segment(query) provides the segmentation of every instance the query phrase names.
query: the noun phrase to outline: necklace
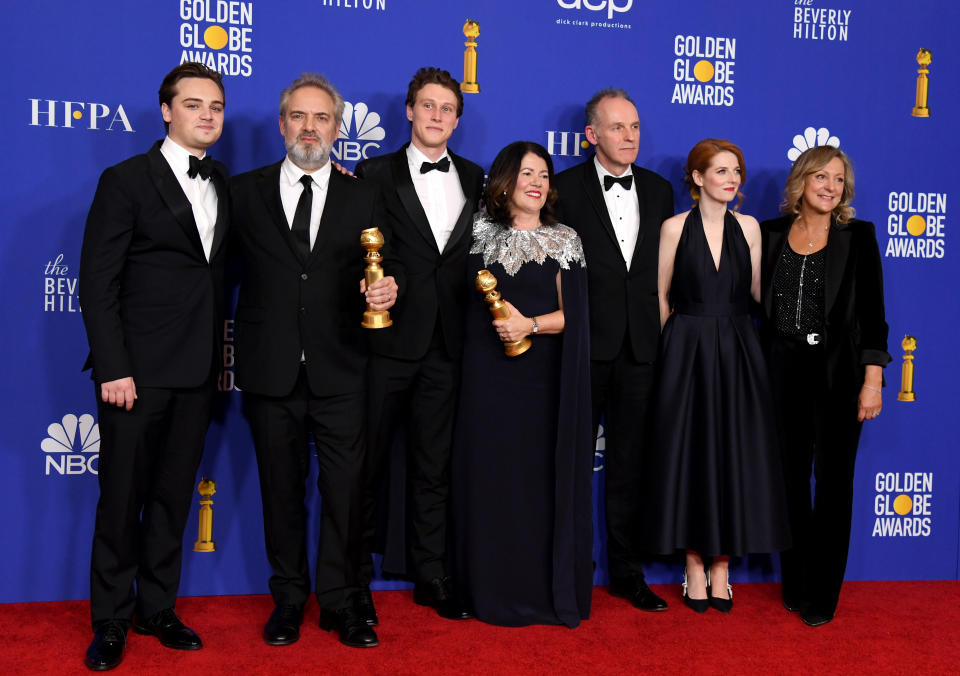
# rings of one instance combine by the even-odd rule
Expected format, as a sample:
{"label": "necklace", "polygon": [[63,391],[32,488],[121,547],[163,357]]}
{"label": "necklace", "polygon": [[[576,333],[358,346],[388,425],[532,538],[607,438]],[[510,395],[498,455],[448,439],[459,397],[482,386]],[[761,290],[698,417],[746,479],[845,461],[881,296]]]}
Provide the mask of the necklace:
{"label": "necklace", "polygon": [[[819,237],[804,237],[808,239],[808,249],[806,253],[802,254],[802,259],[798,292],[797,307],[795,317],[795,328],[800,329],[801,312],[802,306],[805,268],[808,256],[812,253],[815,241]],[[824,234],[829,228],[830,224],[829,221],[823,229]]]}
{"label": "necklace", "polygon": [[[809,228],[805,228],[801,234],[804,235],[804,238],[808,239],[808,250],[805,255],[811,253],[813,248],[815,244],[815,240],[819,238],[817,232],[814,232],[814,236],[808,236],[807,232]],[[823,232],[825,233],[828,231],[830,224],[829,221],[825,227],[824,225]]]}

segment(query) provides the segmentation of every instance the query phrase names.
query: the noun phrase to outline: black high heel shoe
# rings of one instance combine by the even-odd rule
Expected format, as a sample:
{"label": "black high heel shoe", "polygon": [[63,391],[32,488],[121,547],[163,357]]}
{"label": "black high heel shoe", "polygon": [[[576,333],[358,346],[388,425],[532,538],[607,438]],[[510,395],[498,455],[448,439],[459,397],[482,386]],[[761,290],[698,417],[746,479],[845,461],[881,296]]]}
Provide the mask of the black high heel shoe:
{"label": "black high heel shoe", "polygon": [[[687,587],[688,587],[686,570],[685,568],[682,586],[683,598],[684,604],[696,612],[701,614],[706,612],[711,604],[709,599],[694,599],[689,597],[687,593]],[[708,588],[708,595],[709,593],[709,586]]]}
{"label": "black high heel shoe", "polygon": [[708,586],[708,601],[710,606],[723,613],[728,614],[731,612],[733,604],[732,597],[732,586],[727,582],[727,598],[716,597],[712,595],[712,590],[710,586]]}

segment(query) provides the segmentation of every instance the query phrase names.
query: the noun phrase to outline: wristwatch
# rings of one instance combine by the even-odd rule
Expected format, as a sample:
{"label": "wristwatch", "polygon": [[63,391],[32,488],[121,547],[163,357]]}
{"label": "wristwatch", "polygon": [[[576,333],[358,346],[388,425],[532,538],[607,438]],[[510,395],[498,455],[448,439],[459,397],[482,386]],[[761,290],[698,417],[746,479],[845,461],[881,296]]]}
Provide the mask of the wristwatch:
{"label": "wristwatch", "polygon": [[539,327],[538,322],[536,317],[532,317],[533,326],[532,333],[536,334],[537,333],[539,332]]}

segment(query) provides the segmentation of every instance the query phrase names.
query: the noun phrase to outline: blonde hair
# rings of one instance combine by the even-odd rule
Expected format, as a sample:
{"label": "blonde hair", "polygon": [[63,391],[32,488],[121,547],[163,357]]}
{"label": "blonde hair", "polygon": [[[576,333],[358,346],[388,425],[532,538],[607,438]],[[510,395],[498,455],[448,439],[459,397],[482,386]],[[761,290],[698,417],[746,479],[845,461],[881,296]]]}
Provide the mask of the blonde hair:
{"label": "blonde hair", "polygon": [[795,216],[800,213],[806,178],[822,169],[834,158],[840,159],[844,167],[844,186],[840,201],[832,212],[837,223],[844,224],[854,217],[856,211],[850,204],[854,196],[854,173],[850,159],[842,150],[828,145],[811,148],[803,152],[794,163],[787,179],[780,208],[782,214]]}

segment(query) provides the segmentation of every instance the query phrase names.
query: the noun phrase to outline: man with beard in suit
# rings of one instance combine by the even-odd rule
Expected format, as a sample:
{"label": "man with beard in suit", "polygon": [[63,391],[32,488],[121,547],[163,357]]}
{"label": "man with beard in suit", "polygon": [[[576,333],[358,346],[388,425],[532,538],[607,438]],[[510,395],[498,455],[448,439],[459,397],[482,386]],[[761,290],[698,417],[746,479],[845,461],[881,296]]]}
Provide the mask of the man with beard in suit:
{"label": "man with beard in suit", "polygon": [[99,488],[91,563],[91,614],[95,636],[84,659],[91,670],[108,670],[121,663],[127,630],[156,635],[164,646],[187,651],[202,648],[201,639],[180,621],[174,609],[180,579],[182,539],[216,389],[223,322],[225,238],[228,225],[226,168],[205,153],[220,136],[224,117],[224,92],[220,75],[201,64],[187,62],[170,71],[161,84],[158,97],[168,136],[149,150],[108,169],[102,175],[86,222],[81,255],[79,293],[90,349],[87,365],[95,382],[100,436]]}
{"label": "man with beard in suit", "polygon": [[[344,99],[325,77],[305,72],[281,93],[279,123],[288,155],[282,161],[235,177],[230,186],[242,271],[235,327],[236,373],[253,435],[260,478],[267,557],[274,572],[269,583],[275,606],[262,634],[269,645],[285,645],[298,641],[304,606],[310,594],[306,533],[305,485],[310,463],[309,437],[313,437],[318,463],[318,485],[322,498],[320,538],[314,591],[321,607],[320,628],[339,632],[340,642],[352,647],[377,646],[377,637],[358,612],[356,602],[361,530],[359,507],[360,483],[365,441],[365,374],[367,355],[361,321],[366,304],[358,286],[364,270],[361,230],[375,226],[376,188],[332,170],[329,155],[343,116]],[[397,284],[390,276],[366,297],[376,310],[389,309],[396,297]]]}
{"label": "man with beard in suit", "polygon": [[654,371],[660,327],[657,288],[659,233],[662,222],[673,215],[673,192],[668,180],[635,164],[639,145],[639,115],[633,102],[623,89],[602,89],[586,105],[586,138],[597,149],[594,157],[557,175],[555,183],[559,196],[557,212],[562,222],[578,230],[587,262],[589,291],[593,422],[595,431],[604,417],[606,515],[611,593],[628,599],[640,610],[664,611],[668,604],[647,587],[641,563],[643,555],[638,545],[640,510],[638,490],[648,405]]}
{"label": "man with beard in suit", "polygon": [[407,518],[402,530],[410,532],[405,554],[414,570],[407,572],[415,579],[414,602],[432,607],[445,619],[462,619],[470,617],[454,590],[445,568],[450,454],[463,339],[464,300],[467,289],[466,258],[472,235],[472,217],[478,206],[483,180],[483,168],[449,151],[447,144],[463,113],[463,97],[458,82],[446,71],[431,67],[419,69],[409,84],[406,100],[406,115],[411,124],[411,141],[395,152],[358,163],[356,174],[378,187],[392,238],[392,261],[403,274],[399,302],[392,312],[393,326],[371,334],[370,393],[370,443],[365,470],[364,512],[365,530],[360,602],[367,622],[373,625],[379,621],[368,589],[374,570],[370,555],[374,547],[378,493],[390,447],[401,420],[407,422]]}

